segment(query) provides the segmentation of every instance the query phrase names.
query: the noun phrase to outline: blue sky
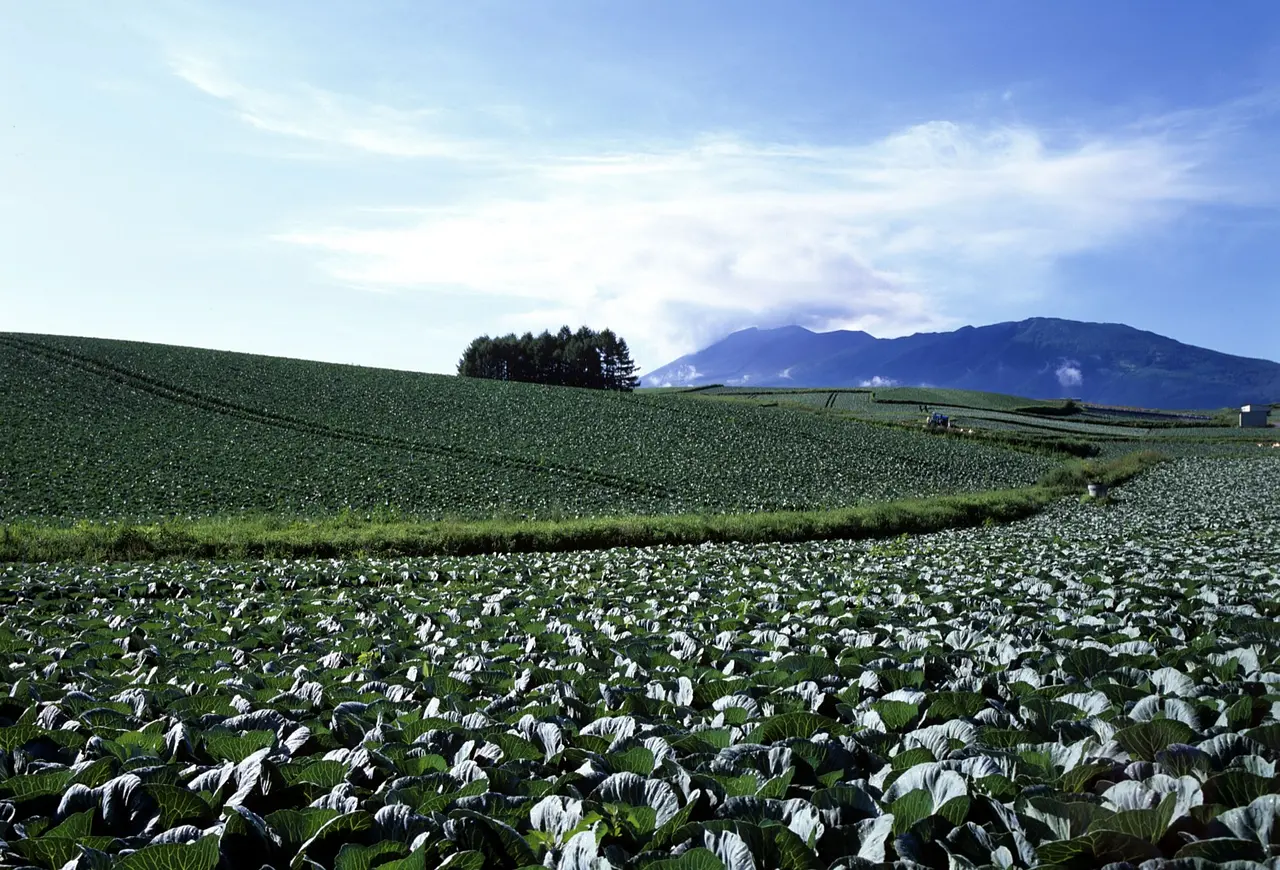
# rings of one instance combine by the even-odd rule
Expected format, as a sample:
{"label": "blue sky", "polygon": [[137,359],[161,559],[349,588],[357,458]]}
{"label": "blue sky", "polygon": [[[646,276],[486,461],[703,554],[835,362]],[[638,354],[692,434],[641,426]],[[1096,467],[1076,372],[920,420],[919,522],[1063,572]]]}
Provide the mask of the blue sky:
{"label": "blue sky", "polygon": [[0,0],[0,329],[116,337],[447,372],[473,335],[586,324],[618,330],[647,371],[737,328],[798,323],[815,328],[862,328],[882,337],[1041,315],[1122,322],[1232,353],[1280,360],[1280,4],[1273,2],[775,2],[672,0],[472,0],[461,2],[232,2]]}

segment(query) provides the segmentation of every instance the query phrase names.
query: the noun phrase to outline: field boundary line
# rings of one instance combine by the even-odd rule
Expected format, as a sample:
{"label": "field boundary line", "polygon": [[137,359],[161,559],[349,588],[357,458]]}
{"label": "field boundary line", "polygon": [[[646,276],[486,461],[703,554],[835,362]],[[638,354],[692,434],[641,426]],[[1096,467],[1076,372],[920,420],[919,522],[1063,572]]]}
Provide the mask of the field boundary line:
{"label": "field boundary line", "polygon": [[354,443],[471,460],[486,464],[532,471],[561,474],[593,484],[661,497],[674,495],[669,488],[628,477],[590,470],[557,462],[536,462],[502,454],[469,450],[461,447],[373,434],[333,426],[243,405],[166,382],[140,372],[72,352],[8,335],[0,335],[0,343],[56,364],[68,365],[88,374],[104,378],[161,399],[258,424]]}
{"label": "field boundary line", "polygon": [[1140,453],[1105,462],[1064,463],[1035,486],[883,502],[833,510],[737,514],[628,516],[536,521],[481,520],[472,522],[352,521],[339,518],[301,520],[286,524],[272,518],[230,517],[140,525],[117,523],[58,526],[22,523],[0,527],[0,562],[67,562],[150,561],[160,559],[215,559],[409,557],[472,555],[503,552],[560,552],[632,547],[734,543],[796,543],[819,540],[878,538],[1014,521],[1034,515],[1059,499],[1082,492],[1086,481],[1118,486],[1165,459],[1157,453]]}

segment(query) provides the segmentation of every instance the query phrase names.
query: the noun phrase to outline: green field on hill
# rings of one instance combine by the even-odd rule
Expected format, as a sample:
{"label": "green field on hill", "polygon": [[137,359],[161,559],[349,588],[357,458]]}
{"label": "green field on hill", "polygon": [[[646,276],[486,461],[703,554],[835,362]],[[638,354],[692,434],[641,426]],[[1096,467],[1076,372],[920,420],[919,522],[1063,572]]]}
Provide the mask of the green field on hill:
{"label": "green field on hill", "polygon": [[[1214,453],[1219,447],[1229,450],[1232,441],[1244,445],[1268,436],[1267,430],[1239,428],[1233,409],[1181,410],[1115,408],[1063,399],[1041,399],[968,390],[916,387],[842,388],[761,388],[716,386],[686,390],[683,395],[690,398],[713,399],[768,406],[786,406],[816,409],[867,422],[919,426],[932,412],[948,416],[952,427],[986,434],[999,433],[1022,435],[1026,446],[1051,446],[1054,439],[1089,439],[1101,445],[1123,444],[1120,450],[1174,443],[1174,452],[1185,453],[1188,441],[1208,445],[1205,452]],[[1280,414],[1272,411],[1273,424],[1280,421]]]}
{"label": "green field on hill", "polygon": [[820,405],[829,408],[845,408],[862,407],[870,403],[892,405],[936,405],[995,411],[1017,411],[1027,409],[1036,409],[1046,412],[1065,410],[1069,400],[1059,399],[1043,400],[1011,395],[970,390],[924,387],[803,388],[765,388],[715,386],[696,390],[700,395],[718,395],[758,399],[768,398]]}
{"label": "green field on hill", "polygon": [[834,508],[895,499],[1031,485],[1054,464],[1050,458],[785,408],[695,401],[681,394],[625,394],[476,380],[149,344],[0,333],[0,519],[94,520],[235,515],[330,516],[346,511],[421,518],[563,517],[644,514],[722,513]]}
{"label": "green field on hill", "polygon": [[1280,513],[1273,460],[1179,460],[1147,473],[1106,509],[1068,499],[1023,522],[878,541],[748,544],[402,559],[159,562],[133,565],[0,565],[0,748],[3,762],[0,864],[6,868],[142,870],[257,868],[520,870],[838,870],[842,868],[1274,868],[1280,725]]}
{"label": "green field on hill", "polygon": [[[835,870],[859,867],[1034,867],[1274,865],[1280,726],[1279,451],[1199,425],[1139,426],[1037,412],[1006,398],[945,395],[962,427],[922,432],[920,407],[853,391],[704,395],[705,391],[619,394],[427,375],[141,344],[0,334],[0,657],[0,868],[210,870],[257,866],[342,870],[609,870]],[[1081,496],[1088,482],[1113,487],[1108,495]]]}

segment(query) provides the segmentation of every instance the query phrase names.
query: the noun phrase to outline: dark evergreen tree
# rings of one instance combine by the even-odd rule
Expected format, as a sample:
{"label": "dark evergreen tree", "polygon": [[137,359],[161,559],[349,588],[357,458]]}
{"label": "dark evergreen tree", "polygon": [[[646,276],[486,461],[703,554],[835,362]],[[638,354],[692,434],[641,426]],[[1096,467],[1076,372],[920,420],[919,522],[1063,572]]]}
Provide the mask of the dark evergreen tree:
{"label": "dark evergreen tree", "polygon": [[611,388],[626,391],[634,390],[639,384],[640,380],[636,374],[638,367],[631,358],[628,346],[625,340],[619,337],[616,342],[614,352],[611,358]]}
{"label": "dark evergreen tree", "polygon": [[555,334],[545,331],[536,337],[529,331],[520,337],[513,334],[496,338],[485,335],[474,339],[466,349],[458,364],[458,374],[463,376],[623,391],[630,391],[638,387],[637,367],[631,359],[626,342],[610,330],[596,332],[584,326],[575,332],[564,326]]}

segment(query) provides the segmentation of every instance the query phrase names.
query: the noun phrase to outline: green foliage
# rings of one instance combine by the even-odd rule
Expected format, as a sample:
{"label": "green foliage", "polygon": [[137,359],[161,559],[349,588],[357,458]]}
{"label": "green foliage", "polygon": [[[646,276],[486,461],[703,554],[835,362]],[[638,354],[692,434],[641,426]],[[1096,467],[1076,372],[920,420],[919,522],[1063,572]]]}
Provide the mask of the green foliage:
{"label": "green foliage", "polygon": [[1270,860],[1280,812],[1276,718],[1280,671],[1280,498],[1274,498],[1280,459],[1164,461],[1125,486],[1125,497],[1105,512],[1035,489],[1051,506],[1018,522],[874,542],[843,539],[437,557],[0,565],[0,642],[6,666],[0,680],[0,866],[204,870],[220,866],[391,870],[649,867],[814,870],[840,865],[1103,866],[1109,862]]}
{"label": "green foliage", "polygon": [[118,870],[212,870],[217,865],[219,857],[218,840],[215,836],[203,837],[193,844],[167,844],[147,846],[119,860],[114,866]]}
{"label": "green foliage", "polygon": [[536,337],[528,332],[518,337],[512,334],[499,338],[479,337],[468,346],[458,364],[457,372],[459,376],[631,392],[640,382],[626,342],[607,329],[598,333],[584,326],[574,333],[565,325],[555,336],[546,331]]}
{"label": "green foliage", "polygon": [[801,512],[615,517],[533,521],[415,522],[409,521],[357,524],[343,521],[301,520],[285,524],[270,518],[222,518],[184,523],[185,537],[167,535],[168,524],[141,527],[106,524],[68,527],[39,523],[23,523],[4,527],[7,535],[0,543],[0,561],[137,560],[180,557],[217,559],[444,555],[462,555],[495,552],[548,552],[716,542],[797,542],[814,540],[880,538],[984,524],[989,526],[1029,516],[1053,502],[1060,495],[1057,489],[1030,488],[885,502],[849,508]]}
{"label": "green foliage", "polygon": [[877,402],[901,404],[940,406],[989,410],[1015,411],[1033,409],[1032,413],[1039,412],[1058,413],[1068,411],[1076,404],[1068,400],[1036,401],[1025,397],[971,390],[921,387],[876,388],[873,399]]}
{"label": "green foliage", "polygon": [[[402,372],[116,341],[0,334],[0,419],[5,421],[6,446],[0,452],[0,521],[12,537],[17,520],[38,518],[66,524],[111,518],[123,524],[110,530],[112,551],[138,556],[195,550],[202,539],[192,520],[216,516],[250,517],[264,527],[287,527],[292,517],[324,517],[338,527],[396,522],[760,512],[843,508],[881,501],[1029,485],[1050,467],[1050,460],[990,446],[786,409],[733,406],[668,394],[621,393]],[[85,534],[108,535],[94,524]]]}
{"label": "green foliage", "polygon": [[[583,518],[543,521],[418,522],[403,520],[361,523],[345,520],[300,520],[286,524],[272,518],[225,518],[183,522],[181,535],[171,533],[171,524],[144,526],[81,523],[70,527],[26,522],[4,527],[0,561],[135,560],[171,557],[236,558],[282,558],[360,556],[461,555],[494,552],[540,552],[716,542],[772,542],[899,537],[874,546],[885,555],[897,551],[909,534],[1007,522],[1030,516],[1089,479],[1103,479],[1116,486],[1162,460],[1162,455],[1146,452],[1083,466],[1068,465],[1045,477],[1041,486],[879,503],[849,508],[800,512]],[[360,664],[373,664],[375,655],[365,650]]]}
{"label": "green foliage", "polygon": [[919,428],[926,417],[936,412],[950,418],[950,427],[931,427],[926,431],[937,437],[1001,446],[1027,452],[1084,458],[1153,449],[1191,454],[1238,455],[1255,454],[1259,431],[1239,428],[1233,415],[1212,415],[1081,404],[1068,399],[1039,402],[1016,396],[961,390],[907,387],[871,390],[777,389],[709,387],[687,391],[697,396],[718,401],[798,408],[881,424]]}
{"label": "green foliage", "polygon": [[1098,460],[1067,462],[1056,467],[1041,478],[1040,485],[1067,492],[1083,490],[1088,484],[1093,483],[1115,486],[1132,479],[1165,459],[1165,455],[1157,451],[1142,451],[1125,454],[1106,461]]}

